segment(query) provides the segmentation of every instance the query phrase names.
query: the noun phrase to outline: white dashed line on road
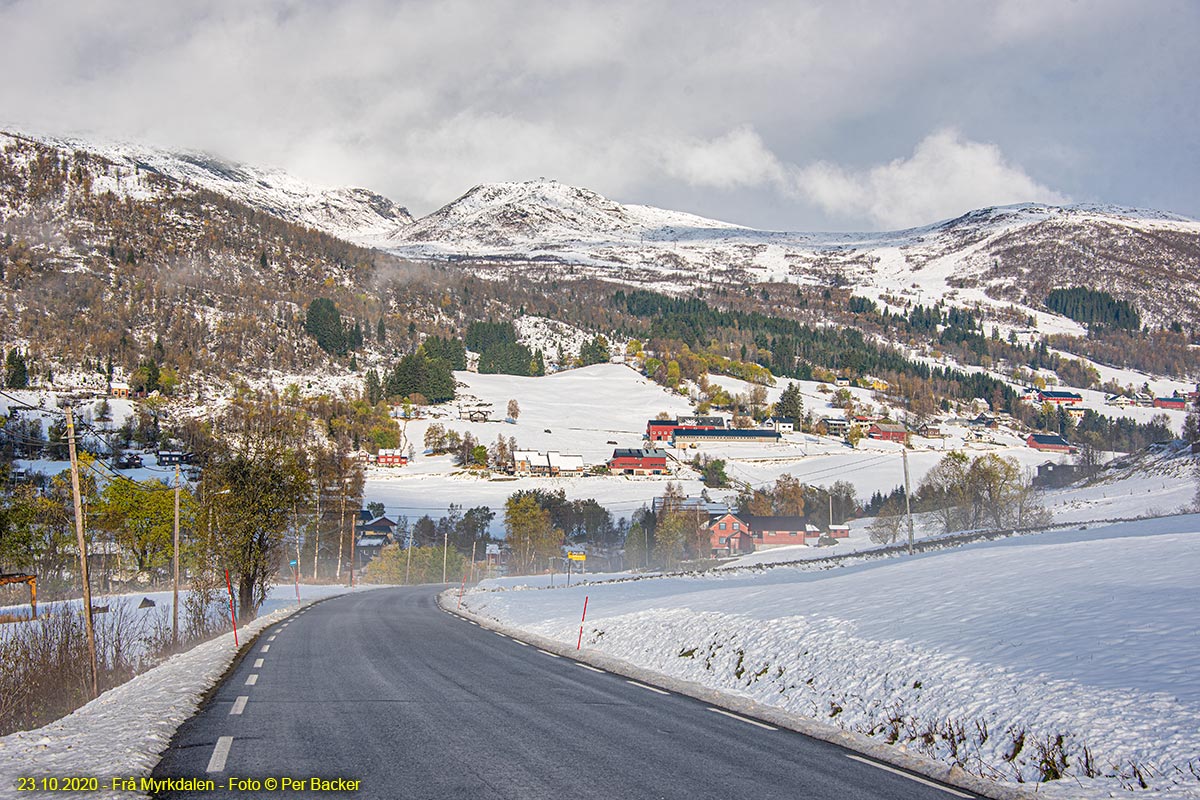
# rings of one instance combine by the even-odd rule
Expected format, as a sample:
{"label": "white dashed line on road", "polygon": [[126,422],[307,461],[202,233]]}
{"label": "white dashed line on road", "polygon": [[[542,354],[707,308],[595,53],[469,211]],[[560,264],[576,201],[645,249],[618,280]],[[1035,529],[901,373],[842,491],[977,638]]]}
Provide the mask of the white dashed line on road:
{"label": "white dashed line on road", "polygon": [[230,711],[230,715],[241,715],[244,710],[249,696],[239,696],[235,701]]}
{"label": "white dashed line on road", "polygon": [[628,679],[626,682],[634,686],[662,695],[669,695],[670,693],[664,690]]}
{"label": "white dashed line on road", "polygon": [[708,710],[748,724],[750,724],[764,729],[774,731],[779,730],[776,727],[754,720],[714,707],[709,707]]}
{"label": "white dashed line on road", "polygon": [[846,757],[859,762],[892,773],[916,782],[935,788],[952,795],[963,798],[971,798],[974,796],[941,785],[917,776],[865,758],[850,754]]}
{"label": "white dashed line on road", "polygon": [[258,677],[258,673],[253,673],[248,676],[245,682],[245,685],[252,686],[256,685]]}
{"label": "white dashed line on road", "polygon": [[577,666],[598,673],[604,674],[605,671],[580,662],[575,662]]}
{"label": "white dashed line on road", "polygon": [[529,646],[528,644],[518,639],[513,638],[512,641],[521,646],[525,646],[525,647]]}
{"label": "white dashed line on road", "polygon": [[274,641],[276,639],[277,633],[276,635],[272,635],[268,637],[267,641],[270,642]]}
{"label": "white dashed line on road", "polygon": [[556,658],[562,658],[559,655],[543,650],[539,648],[537,651],[545,655]]}
{"label": "white dashed line on road", "polygon": [[269,652],[270,645],[265,645],[262,647],[260,652],[265,653]]}
{"label": "white dashed line on road", "polygon": [[218,738],[213,753],[205,771],[210,773],[224,771],[227,758],[229,754],[233,739],[231,736],[223,736]]}
{"label": "white dashed line on road", "polygon": [[265,659],[261,658],[257,658],[254,663],[254,668],[259,669],[257,668],[262,668],[264,663]]}

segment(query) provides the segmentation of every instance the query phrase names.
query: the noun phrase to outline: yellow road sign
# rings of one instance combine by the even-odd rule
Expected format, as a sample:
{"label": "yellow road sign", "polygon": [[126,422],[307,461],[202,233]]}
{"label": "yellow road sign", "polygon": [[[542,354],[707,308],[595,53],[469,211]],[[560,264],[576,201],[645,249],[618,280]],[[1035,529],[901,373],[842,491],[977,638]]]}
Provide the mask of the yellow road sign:
{"label": "yellow road sign", "polygon": [[572,552],[568,554],[568,559],[575,561],[586,561],[586,553],[580,553]]}

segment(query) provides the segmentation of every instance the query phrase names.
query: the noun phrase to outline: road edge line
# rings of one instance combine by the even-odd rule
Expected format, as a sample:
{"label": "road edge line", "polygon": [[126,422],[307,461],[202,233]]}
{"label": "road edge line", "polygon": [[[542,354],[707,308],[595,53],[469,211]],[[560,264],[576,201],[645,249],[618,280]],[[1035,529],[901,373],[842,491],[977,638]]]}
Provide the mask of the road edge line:
{"label": "road edge line", "polygon": [[713,689],[698,683],[665,675],[591,649],[577,650],[565,643],[501,623],[493,618],[474,613],[465,607],[456,607],[458,589],[449,589],[435,595],[435,604],[447,613],[478,622],[481,627],[507,635],[515,641],[552,652],[574,661],[587,663],[619,676],[629,678],[788,730],[835,745],[850,753],[874,759],[889,766],[974,795],[986,800],[1037,800],[1037,795],[993,782],[966,772],[957,766],[950,766],[882,744],[864,735],[839,728],[814,719]]}

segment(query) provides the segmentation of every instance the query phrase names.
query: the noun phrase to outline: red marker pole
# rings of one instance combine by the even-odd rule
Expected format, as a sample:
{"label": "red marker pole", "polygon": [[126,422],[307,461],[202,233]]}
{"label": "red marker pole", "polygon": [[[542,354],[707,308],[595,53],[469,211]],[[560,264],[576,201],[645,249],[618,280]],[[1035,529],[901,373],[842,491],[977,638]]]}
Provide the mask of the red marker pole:
{"label": "red marker pole", "polygon": [[458,599],[458,609],[461,609],[461,603],[465,589],[466,576],[465,569],[462,580],[462,584],[460,586],[460,593]]}
{"label": "red marker pole", "polygon": [[586,619],[586,615],[588,600],[588,596],[585,596],[585,602],[583,608],[583,613],[581,619],[581,624],[579,632],[579,636],[577,642],[577,650],[581,649],[582,633],[583,633],[584,623]]}
{"label": "red marker pole", "polygon": [[238,639],[234,600],[228,568],[226,569],[225,574],[230,601],[231,621],[233,626],[233,630],[235,638],[235,646],[240,647]]}

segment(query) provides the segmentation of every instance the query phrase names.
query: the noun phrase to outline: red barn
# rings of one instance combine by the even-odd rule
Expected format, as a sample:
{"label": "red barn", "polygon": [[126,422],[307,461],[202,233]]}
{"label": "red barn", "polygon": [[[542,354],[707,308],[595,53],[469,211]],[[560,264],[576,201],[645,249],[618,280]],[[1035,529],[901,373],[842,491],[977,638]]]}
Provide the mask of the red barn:
{"label": "red barn", "polygon": [[1180,397],[1161,397],[1153,399],[1153,407],[1158,408],[1176,410],[1187,410],[1187,402],[1186,398]]}
{"label": "red barn", "polygon": [[886,441],[893,441],[903,443],[907,441],[908,433],[906,429],[903,425],[887,423],[874,423],[868,430],[867,434],[869,438]]}
{"label": "red barn", "polygon": [[1069,453],[1074,451],[1074,448],[1061,436],[1054,434],[1031,434],[1027,439],[1027,445],[1032,448],[1040,451]]}
{"label": "red barn", "polygon": [[616,449],[608,465],[611,472],[616,474],[637,475],[657,475],[666,473],[666,455],[665,451],[653,449]]}

